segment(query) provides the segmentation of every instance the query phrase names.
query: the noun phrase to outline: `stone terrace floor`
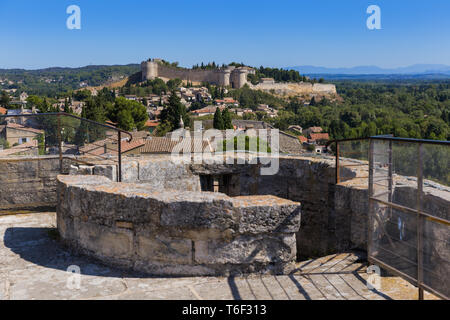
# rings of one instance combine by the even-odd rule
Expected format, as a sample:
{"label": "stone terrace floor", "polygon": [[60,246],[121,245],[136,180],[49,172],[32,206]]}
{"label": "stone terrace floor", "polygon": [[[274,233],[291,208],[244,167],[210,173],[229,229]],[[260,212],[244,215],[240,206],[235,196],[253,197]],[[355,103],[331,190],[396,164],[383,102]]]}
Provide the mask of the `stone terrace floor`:
{"label": "stone terrace floor", "polygon": [[[396,277],[382,277],[380,291],[370,291],[366,286],[366,264],[362,255],[357,253],[344,253],[310,260],[298,263],[298,271],[290,275],[277,276],[269,275],[253,275],[245,277],[188,277],[182,278],[152,277],[111,268],[89,258],[73,254],[62,247],[55,238],[56,224],[54,212],[7,215],[0,216],[0,299],[185,299],[189,300],[206,299],[283,299],[287,300],[310,299],[417,299],[417,289],[408,283]],[[80,289],[67,289],[67,281],[73,275],[65,271],[70,265],[79,265],[81,272]],[[436,299],[426,293],[425,299]]]}

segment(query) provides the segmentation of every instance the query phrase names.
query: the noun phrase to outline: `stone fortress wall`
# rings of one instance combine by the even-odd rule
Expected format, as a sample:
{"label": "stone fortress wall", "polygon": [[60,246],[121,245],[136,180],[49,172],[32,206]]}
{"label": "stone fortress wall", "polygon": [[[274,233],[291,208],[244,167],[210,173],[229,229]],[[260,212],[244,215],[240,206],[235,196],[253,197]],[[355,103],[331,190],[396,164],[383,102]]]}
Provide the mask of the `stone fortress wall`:
{"label": "stone fortress wall", "polygon": [[289,96],[298,95],[311,95],[315,94],[326,95],[337,95],[335,84],[327,84],[317,83],[313,84],[308,82],[292,83],[260,83],[256,85],[252,85],[247,79],[248,73],[255,73],[254,69],[246,67],[237,67],[229,66],[224,69],[209,70],[176,68],[165,65],[157,59],[141,62],[142,81],[152,80],[158,77],[173,79],[177,78],[192,82],[207,82],[221,86],[230,86],[233,88],[240,88],[247,84],[254,89],[268,92],[275,91],[276,94]]}
{"label": "stone fortress wall", "polygon": [[302,82],[298,83],[260,83],[256,85],[250,85],[251,89],[259,90],[267,92],[272,92],[278,95],[288,96],[305,95],[337,95],[336,86],[333,84],[312,83],[306,82]]}
{"label": "stone fortress wall", "polygon": [[224,69],[209,70],[176,68],[174,67],[167,66],[159,62],[157,58],[149,61],[145,61],[141,63],[142,81],[152,80],[158,77],[173,79],[177,78],[192,82],[207,82],[222,86],[230,86],[234,88],[242,88],[247,82],[247,75],[251,72],[251,68],[241,67],[237,68],[230,66]]}

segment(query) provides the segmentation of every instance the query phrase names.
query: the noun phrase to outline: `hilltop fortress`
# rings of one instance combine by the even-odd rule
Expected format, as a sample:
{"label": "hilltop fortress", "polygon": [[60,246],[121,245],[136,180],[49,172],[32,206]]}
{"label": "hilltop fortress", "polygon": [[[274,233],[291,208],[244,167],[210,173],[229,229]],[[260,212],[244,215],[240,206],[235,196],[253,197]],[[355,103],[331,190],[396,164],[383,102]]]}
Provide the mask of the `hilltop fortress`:
{"label": "hilltop fortress", "polygon": [[174,79],[177,78],[191,82],[207,82],[215,85],[224,86],[229,86],[232,88],[241,88],[246,84],[251,88],[255,90],[260,90],[286,96],[307,95],[337,95],[335,84],[328,84],[304,82],[296,83],[277,83],[272,79],[261,79],[261,83],[254,85],[247,80],[248,74],[255,74],[255,69],[245,66],[239,67],[229,66],[222,68],[203,70],[205,69],[190,69],[171,66],[166,64],[160,59],[154,59],[150,59],[141,63],[142,81],[151,80],[158,78]]}
{"label": "hilltop fortress", "polygon": [[162,60],[158,59],[150,59],[152,60],[142,62],[141,65],[142,77],[142,81],[152,80],[158,77],[173,79],[177,78],[192,82],[209,82],[209,83],[221,86],[229,86],[233,88],[242,88],[247,82],[247,75],[250,73],[255,73],[254,69],[247,67],[238,67],[230,66],[223,68],[210,70],[196,69],[188,69],[169,66],[162,63]]}

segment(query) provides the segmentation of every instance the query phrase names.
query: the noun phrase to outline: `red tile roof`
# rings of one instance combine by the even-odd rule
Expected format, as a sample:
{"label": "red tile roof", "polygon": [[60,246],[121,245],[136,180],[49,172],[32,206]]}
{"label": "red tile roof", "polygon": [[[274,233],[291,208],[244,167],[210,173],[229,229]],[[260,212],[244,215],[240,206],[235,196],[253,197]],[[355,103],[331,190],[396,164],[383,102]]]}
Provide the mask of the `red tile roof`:
{"label": "red tile roof", "polygon": [[305,143],[309,140],[307,138],[303,136],[299,136],[298,139],[299,139],[301,143]]}
{"label": "red tile roof", "polygon": [[[107,154],[117,155],[118,151],[117,144],[117,140],[113,141],[110,139],[106,139],[102,140],[99,140],[89,144],[83,146],[78,149],[83,154],[91,155],[95,156],[99,156]],[[145,139],[133,139],[131,142],[124,140],[121,141],[121,152],[123,153],[145,145]],[[105,144],[107,149],[105,153],[105,151]]]}
{"label": "red tile roof", "polygon": [[122,141],[121,144],[121,149],[122,153],[125,152],[129,151],[142,146],[145,145],[145,140],[141,139],[135,139],[130,142],[126,141]]}
{"label": "red tile roof", "polygon": [[7,109],[2,107],[0,107],[0,114],[4,115],[7,114]]}
{"label": "red tile roof", "polygon": [[311,141],[322,140],[329,140],[329,134],[327,133],[310,133],[310,139]]}
{"label": "red tile roof", "polygon": [[156,127],[158,126],[160,122],[158,121],[151,120],[147,120],[145,124],[145,127]]}
{"label": "red tile roof", "polygon": [[208,148],[209,142],[205,140],[197,139],[192,139],[172,140],[171,138],[163,137],[153,137],[146,140],[144,145],[141,149],[141,153],[171,153],[176,146],[180,153],[187,152],[197,152],[210,151]]}

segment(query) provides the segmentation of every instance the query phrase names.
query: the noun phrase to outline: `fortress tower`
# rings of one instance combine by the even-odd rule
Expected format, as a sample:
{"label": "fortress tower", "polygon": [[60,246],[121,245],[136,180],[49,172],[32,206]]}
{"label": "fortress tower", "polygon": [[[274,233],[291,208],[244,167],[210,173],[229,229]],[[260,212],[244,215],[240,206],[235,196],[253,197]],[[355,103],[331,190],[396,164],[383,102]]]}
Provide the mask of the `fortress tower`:
{"label": "fortress tower", "polygon": [[157,76],[158,78],[158,64],[156,61],[152,60],[153,61],[145,61],[141,63],[142,81],[150,80],[154,80]]}

